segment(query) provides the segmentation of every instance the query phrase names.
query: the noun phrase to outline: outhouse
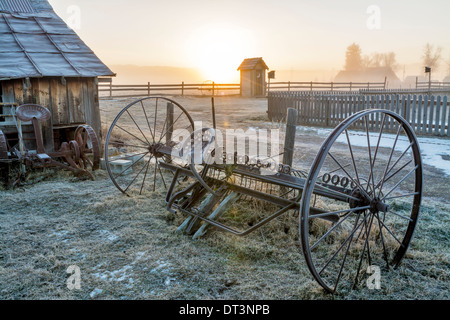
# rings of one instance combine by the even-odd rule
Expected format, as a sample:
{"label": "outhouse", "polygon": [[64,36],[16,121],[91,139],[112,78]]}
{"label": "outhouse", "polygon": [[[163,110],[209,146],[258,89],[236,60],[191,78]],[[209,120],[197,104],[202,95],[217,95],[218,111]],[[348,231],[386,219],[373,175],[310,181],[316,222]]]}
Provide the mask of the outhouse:
{"label": "outhouse", "polygon": [[261,57],[257,58],[249,58],[244,60],[241,64],[237,70],[240,71],[240,78],[241,96],[246,97],[251,97],[266,96],[266,72],[269,68]]}

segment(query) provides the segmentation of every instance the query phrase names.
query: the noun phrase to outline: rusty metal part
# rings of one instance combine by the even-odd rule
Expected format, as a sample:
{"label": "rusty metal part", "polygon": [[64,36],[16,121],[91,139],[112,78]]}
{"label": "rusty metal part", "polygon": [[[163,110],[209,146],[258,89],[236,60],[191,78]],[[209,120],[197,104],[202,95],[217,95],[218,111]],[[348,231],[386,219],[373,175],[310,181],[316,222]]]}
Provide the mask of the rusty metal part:
{"label": "rusty metal part", "polygon": [[16,110],[16,114],[18,118],[22,121],[30,121],[34,118],[35,118],[40,121],[46,121],[50,119],[51,115],[50,111],[46,108],[40,105],[34,104],[27,104],[19,106]]}
{"label": "rusty metal part", "polygon": [[[100,165],[100,145],[96,134],[92,127],[88,125],[80,125],[76,130],[74,136],[75,136],[75,140],[78,144],[80,153],[80,160],[84,169],[88,169],[88,164],[91,166],[92,170],[97,170]],[[92,160],[88,157],[92,154]]]}

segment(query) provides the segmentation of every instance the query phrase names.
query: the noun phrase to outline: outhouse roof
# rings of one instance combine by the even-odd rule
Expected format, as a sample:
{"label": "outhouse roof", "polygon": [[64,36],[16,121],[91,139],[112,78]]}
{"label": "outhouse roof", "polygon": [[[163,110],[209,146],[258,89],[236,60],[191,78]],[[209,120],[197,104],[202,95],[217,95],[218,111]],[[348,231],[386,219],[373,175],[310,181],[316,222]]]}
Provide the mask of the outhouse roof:
{"label": "outhouse roof", "polygon": [[252,70],[256,69],[257,66],[261,64],[266,70],[269,69],[269,68],[261,57],[257,57],[259,58],[248,58],[243,60],[243,61],[237,70]]}
{"label": "outhouse roof", "polygon": [[47,0],[0,0],[0,78],[50,77],[48,76],[81,77],[114,76],[114,74],[79,37],[53,10]]}

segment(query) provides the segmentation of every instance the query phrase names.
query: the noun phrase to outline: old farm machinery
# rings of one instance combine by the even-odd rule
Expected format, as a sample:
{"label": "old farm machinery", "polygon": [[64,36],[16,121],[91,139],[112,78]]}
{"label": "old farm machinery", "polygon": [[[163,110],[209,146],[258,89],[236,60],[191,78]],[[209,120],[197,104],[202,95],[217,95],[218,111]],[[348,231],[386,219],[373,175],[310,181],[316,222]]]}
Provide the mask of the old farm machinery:
{"label": "old farm machinery", "polygon": [[[418,142],[408,123],[396,113],[387,110],[369,109],[352,114],[336,127],[320,146],[309,170],[305,170],[299,160],[311,152],[309,148],[295,150],[292,164],[277,163],[273,158],[227,152],[219,142],[218,130],[213,128],[196,128],[187,110],[175,101],[164,97],[149,97],[132,102],[120,112],[112,123],[107,135],[105,145],[106,168],[113,183],[122,193],[131,196],[167,187],[166,200],[168,210],[186,215],[186,220],[177,228],[197,237],[203,235],[209,226],[239,236],[245,236],[289,212],[299,216],[299,238],[306,263],[312,275],[325,290],[334,293],[337,289],[353,287],[361,283],[371,265],[389,269],[398,266],[409,247],[418,218],[422,194],[422,165]],[[243,221],[238,228],[227,212],[239,203]],[[243,211],[249,202],[258,202],[260,205],[253,216]]]}
{"label": "old farm machinery", "polygon": [[[6,103],[2,103],[3,112],[0,116],[4,120],[0,127],[0,165],[9,185],[13,187],[23,180],[29,168],[43,168],[56,167],[72,171],[76,176],[94,179],[91,171],[99,168],[100,160],[100,146],[95,131],[87,124],[81,124],[76,127],[71,140],[62,142],[57,150],[46,151],[40,123],[51,119],[51,113],[47,108],[36,104],[27,104],[21,105]],[[10,169],[15,165],[15,170]]]}

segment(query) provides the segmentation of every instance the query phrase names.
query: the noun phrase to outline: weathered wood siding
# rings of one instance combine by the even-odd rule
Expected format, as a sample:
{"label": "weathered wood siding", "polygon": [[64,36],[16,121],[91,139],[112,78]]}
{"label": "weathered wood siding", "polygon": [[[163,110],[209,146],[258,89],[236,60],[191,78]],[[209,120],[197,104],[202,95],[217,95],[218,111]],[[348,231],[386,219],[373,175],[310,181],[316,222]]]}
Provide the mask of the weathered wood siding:
{"label": "weathered wood siding", "polygon": [[93,127],[100,140],[101,138],[101,125],[98,94],[98,85],[97,78],[66,78],[64,82],[61,78],[34,78],[30,80],[29,84],[23,79],[4,81],[0,83],[2,87],[2,102],[8,102],[22,104],[30,103],[39,104],[50,110],[52,116],[49,121],[42,123],[43,138],[45,147],[48,153],[58,147],[53,145],[53,138],[54,130],[67,127],[75,127],[80,124],[87,124]]}

